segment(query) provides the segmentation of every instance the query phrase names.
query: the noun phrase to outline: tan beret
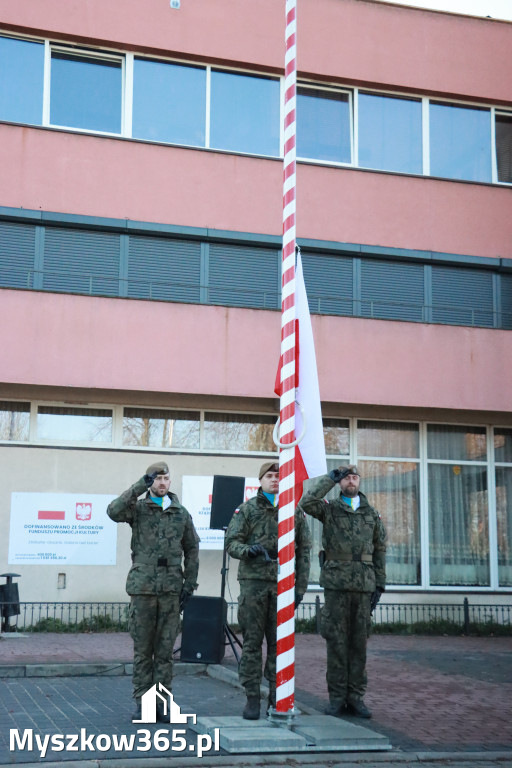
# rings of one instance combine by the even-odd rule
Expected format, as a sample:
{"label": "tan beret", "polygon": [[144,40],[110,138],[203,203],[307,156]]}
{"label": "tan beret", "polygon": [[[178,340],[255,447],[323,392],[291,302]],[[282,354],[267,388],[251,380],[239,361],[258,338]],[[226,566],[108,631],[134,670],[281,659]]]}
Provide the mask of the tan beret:
{"label": "tan beret", "polygon": [[258,476],[260,480],[268,471],[279,472],[279,463],[274,461],[270,461],[264,463],[260,468]]}
{"label": "tan beret", "polygon": [[169,469],[167,463],[162,461],[151,464],[146,470],[146,474],[151,475],[155,473],[162,474],[169,474]]}

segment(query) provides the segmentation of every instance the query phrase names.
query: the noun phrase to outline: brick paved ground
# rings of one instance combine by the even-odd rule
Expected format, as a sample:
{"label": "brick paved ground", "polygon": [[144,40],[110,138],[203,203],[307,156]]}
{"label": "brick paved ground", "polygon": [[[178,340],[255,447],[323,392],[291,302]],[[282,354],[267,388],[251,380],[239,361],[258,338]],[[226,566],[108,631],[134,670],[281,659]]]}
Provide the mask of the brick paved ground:
{"label": "brick paved ground", "polygon": [[[372,728],[387,735],[394,746],[403,750],[454,751],[512,750],[512,638],[418,637],[375,636],[370,639],[368,665],[369,682],[367,702],[373,711]],[[108,634],[56,635],[38,635],[0,640],[0,664],[23,664],[47,662],[130,661],[133,651],[128,634]],[[325,681],[325,642],[317,635],[296,635],[296,700],[322,710],[327,700]],[[239,714],[243,705],[243,695],[232,688],[214,707],[214,713]],[[129,690],[129,679],[104,678],[100,684],[107,687],[120,685]],[[199,699],[209,696],[215,681],[204,677]],[[223,664],[234,667],[230,650]],[[8,681],[0,681],[0,686],[5,686]],[[83,685],[78,677],[75,685]]]}

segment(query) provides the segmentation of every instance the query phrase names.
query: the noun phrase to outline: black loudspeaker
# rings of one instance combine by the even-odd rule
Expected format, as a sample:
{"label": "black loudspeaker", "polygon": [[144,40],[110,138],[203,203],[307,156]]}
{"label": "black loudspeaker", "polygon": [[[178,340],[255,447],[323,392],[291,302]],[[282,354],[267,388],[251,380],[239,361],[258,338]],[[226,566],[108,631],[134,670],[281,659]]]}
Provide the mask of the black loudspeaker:
{"label": "black loudspeaker", "polygon": [[193,596],[187,601],[183,614],[180,660],[185,662],[210,663],[218,664],[222,661],[225,651],[224,627],[227,620],[227,604],[225,599],[218,597]]}
{"label": "black loudspeaker", "polygon": [[219,530],[225,530],[229,524],[235,509],[244,501],[245,478],[241,477],[218,475],[214,475],[213,486],[210,523],[210,529]]}

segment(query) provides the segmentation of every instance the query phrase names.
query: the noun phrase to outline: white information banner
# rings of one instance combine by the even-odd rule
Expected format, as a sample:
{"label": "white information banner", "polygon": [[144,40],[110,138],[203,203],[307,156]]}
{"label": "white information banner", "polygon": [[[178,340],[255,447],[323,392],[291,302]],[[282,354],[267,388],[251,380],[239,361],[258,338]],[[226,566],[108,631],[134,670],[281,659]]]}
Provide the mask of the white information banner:
{"label": "white information banner", "polygon": [[[224,535],[223,531],[210,529],[210,524],[212,493],[213,489],[213,476],[183,476],[182,485],[182,502],[191,515],[201,541],[200,549],[223,550],[224,544]],[[244,501],[256,495],[260,484],[258,478],[245,478],[245,484]]]}
{"label": "white information banner", "polygon": [[11,513],[8,564],[116,565],[117,525],[106,515],[106,508],[115,495],[84,494],[37,493],[15,492],[11,494]]}

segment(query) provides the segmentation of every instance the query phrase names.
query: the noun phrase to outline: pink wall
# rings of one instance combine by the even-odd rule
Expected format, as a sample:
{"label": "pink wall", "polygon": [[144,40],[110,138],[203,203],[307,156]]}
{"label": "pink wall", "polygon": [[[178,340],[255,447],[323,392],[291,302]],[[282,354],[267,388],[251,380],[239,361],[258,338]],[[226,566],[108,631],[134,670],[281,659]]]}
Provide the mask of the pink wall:
{"label": "pink wall", "polygon": [[[2,381],[13,384],[203,394],[265,398],[272,397],[279,349],[280,317],[278,312],[85,297],[0,289],[0,343],[2,350]],[[502,331],[322,316],[313,318],[319,370],[321,396],[324,401],[409,407],[510,411],[512,384],[512,334]],[[157,328],[161,353],[148,365],[148,340],[154,337]],[[347,374],[346,359],[361,361],[355,373]]]}
{"label": "pink wall", "polygon": [[[0,205],[12,207],[202,227],[279,235],[281,231],[282,189],[282,162],[204,151],[180,149],[117,139],[109,139],[49,130],[0,125]],[[506,188],[325,167],[302,164],[298,170],[298,233],[300,237],[375,245],[486,256],[512,258],[511,190]]]}
{"label": "pink wall", "polygon": [[[299,26],[299,68],[303,73],[328,75],[346,81],[402,86],[410,89],[510,102],[512,98],[512,59],[504,54],[512,48],[512,24],[404,8],[363,0],[301,0],[298,10]],[[180,10],[171,10],[168,0],[25,0],[0,0],[0,25],[37,30],[50,36],[76,39],[122,48],[179,54],[195,58],[200,54],[205,60],[238,62],[279,71],[283,70],[284,0],[214,0],[182,0]]]}

